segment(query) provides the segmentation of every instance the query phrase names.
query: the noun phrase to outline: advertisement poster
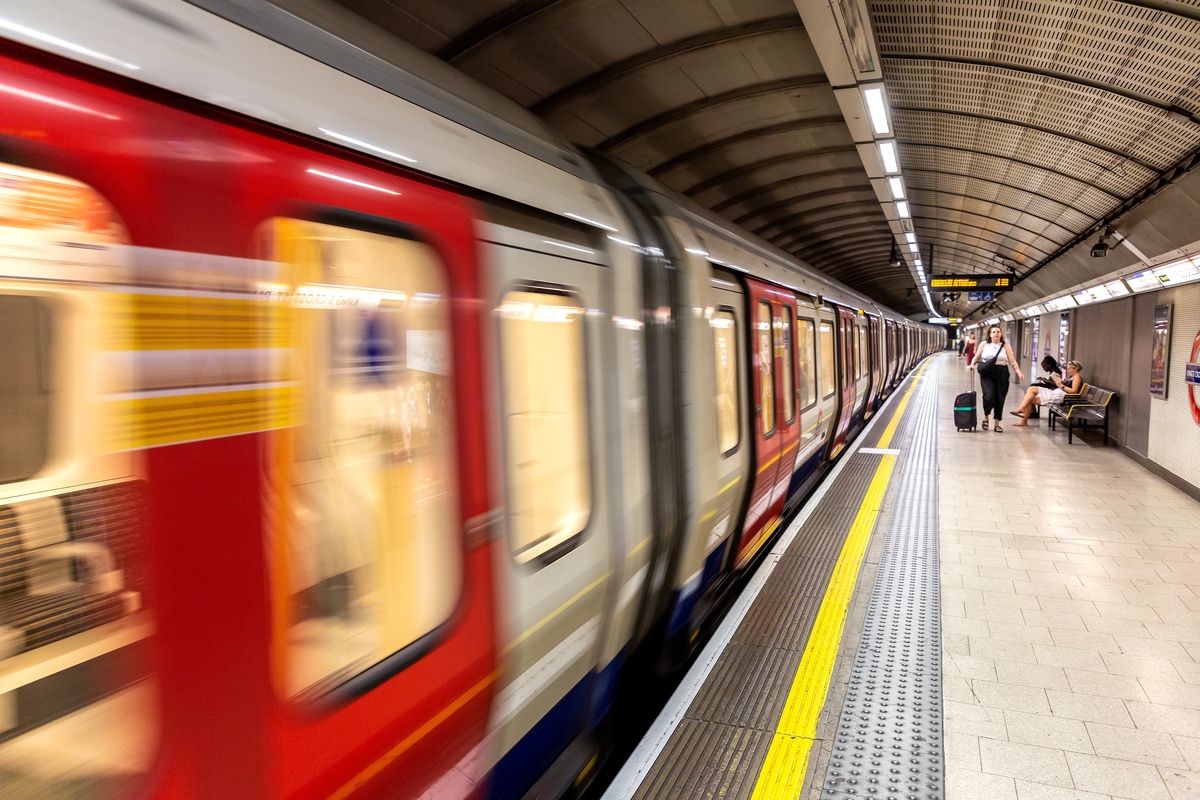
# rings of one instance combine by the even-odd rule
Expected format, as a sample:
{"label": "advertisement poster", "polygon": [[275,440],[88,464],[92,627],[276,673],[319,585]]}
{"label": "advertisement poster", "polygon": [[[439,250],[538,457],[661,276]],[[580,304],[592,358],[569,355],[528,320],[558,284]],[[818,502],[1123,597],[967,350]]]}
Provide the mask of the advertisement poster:
{"label": "advertisement poster", "polygon": [[1150,387],[1150,394],[1154,397],[1161,399],[1167,399],[1170,352],[1171,304],[1155,306],[1151,364]]}

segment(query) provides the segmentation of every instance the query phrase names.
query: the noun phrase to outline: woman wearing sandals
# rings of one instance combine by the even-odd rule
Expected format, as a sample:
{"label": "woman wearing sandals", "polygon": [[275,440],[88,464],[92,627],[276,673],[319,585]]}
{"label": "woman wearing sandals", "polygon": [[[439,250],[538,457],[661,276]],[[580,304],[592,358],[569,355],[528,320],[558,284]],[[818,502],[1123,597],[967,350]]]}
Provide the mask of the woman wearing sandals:
{"label": "woman wearing sandals", "polygon": [[973,364],[979,375],[982,393],[983,412],[982,429],[987,431],[990,415],[996,421],[992,429],[996,432],[1003,432],[1001,424],[1004,403],[1009,389],[1010,379],[1009,364],[1015,369],[1020,382],[1024,382],[1025,377],[1020,369],[1010,345],[1006,342],[1001,328],[997,325],[993,325],[989,329],[984,342],[975,354]]}

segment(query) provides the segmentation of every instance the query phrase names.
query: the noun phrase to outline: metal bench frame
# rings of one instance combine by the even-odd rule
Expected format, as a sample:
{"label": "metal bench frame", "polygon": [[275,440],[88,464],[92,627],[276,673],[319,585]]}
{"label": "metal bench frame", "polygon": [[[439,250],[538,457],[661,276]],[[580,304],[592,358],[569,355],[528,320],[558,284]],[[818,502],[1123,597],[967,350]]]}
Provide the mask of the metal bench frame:
{"label": "metal bench frame", "polygon": [[1109,405],[1117,393],[1087,384],[1081,393],[1081,398],[1077,402],[1048,406],[1050,426],[1051,430],[1055,430],[1056,417],[1066,421],[1068,428],[1068,443],[1073,443],[1073,433],[1075,426],[1081,429],[1102,428],[1104,435],[1103,445],[1108,446],[1109,420]]}

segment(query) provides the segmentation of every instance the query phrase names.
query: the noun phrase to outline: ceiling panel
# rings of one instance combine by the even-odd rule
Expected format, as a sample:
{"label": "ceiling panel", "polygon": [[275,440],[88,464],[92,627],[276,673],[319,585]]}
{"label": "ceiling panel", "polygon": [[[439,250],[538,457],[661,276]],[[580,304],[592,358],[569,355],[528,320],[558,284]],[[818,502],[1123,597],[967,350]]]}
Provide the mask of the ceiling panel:
{"label": "ceiling panel", "polygon": [[[891,245],[888,225],[815,51],[792,0],[518,0],[444,4],[425,0],[339,0],[341,5],[411,43],[441,57],[470,76],[520,102],[575,143],[619,157],[707,207],[753,227],[786,216],[789,235],[819,237],[838,226],[848,214],[869,224],[874,236],[827,235],[821,253],[840,279],[906,314],[924,307],[907,270],[888,267]],[[765,208],[769,217],[746,215]]]}

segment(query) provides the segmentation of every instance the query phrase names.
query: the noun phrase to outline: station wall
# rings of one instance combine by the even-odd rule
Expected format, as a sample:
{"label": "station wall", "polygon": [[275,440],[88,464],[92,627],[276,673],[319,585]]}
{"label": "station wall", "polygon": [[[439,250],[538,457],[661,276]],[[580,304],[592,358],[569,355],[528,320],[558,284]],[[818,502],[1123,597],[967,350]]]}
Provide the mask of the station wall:
{"label": "station wall", "polygon": [[[1193,417],[1188,384],[1184,381],[1185,369],[1200,332],[1200,283],[1081,307],[1065,313],[1069,329],[1064,357],[1082,362],[1087,383],[1117,392],[1116,405],[1110,411],[1110,441],[1143,464],[1196,495],[1200,495],[1200,426]],[[1021,350],[1021,364],[1031,378],[1041,372],[1036,363],[1046,354],[1059,358],[1062,314],[1055,312],[1038,316],[1037,360],[1032,360],[1032,320],[1018,320],[1006,326],[1006,333]],[[1153,343],[1153,326],[1156,305],[1172,304],[1172,322],[1167,399],[1159,399],[1150,395],[1150,367]],[[1196,387],[1197,402],[1200,402],[1200,387]]]}

